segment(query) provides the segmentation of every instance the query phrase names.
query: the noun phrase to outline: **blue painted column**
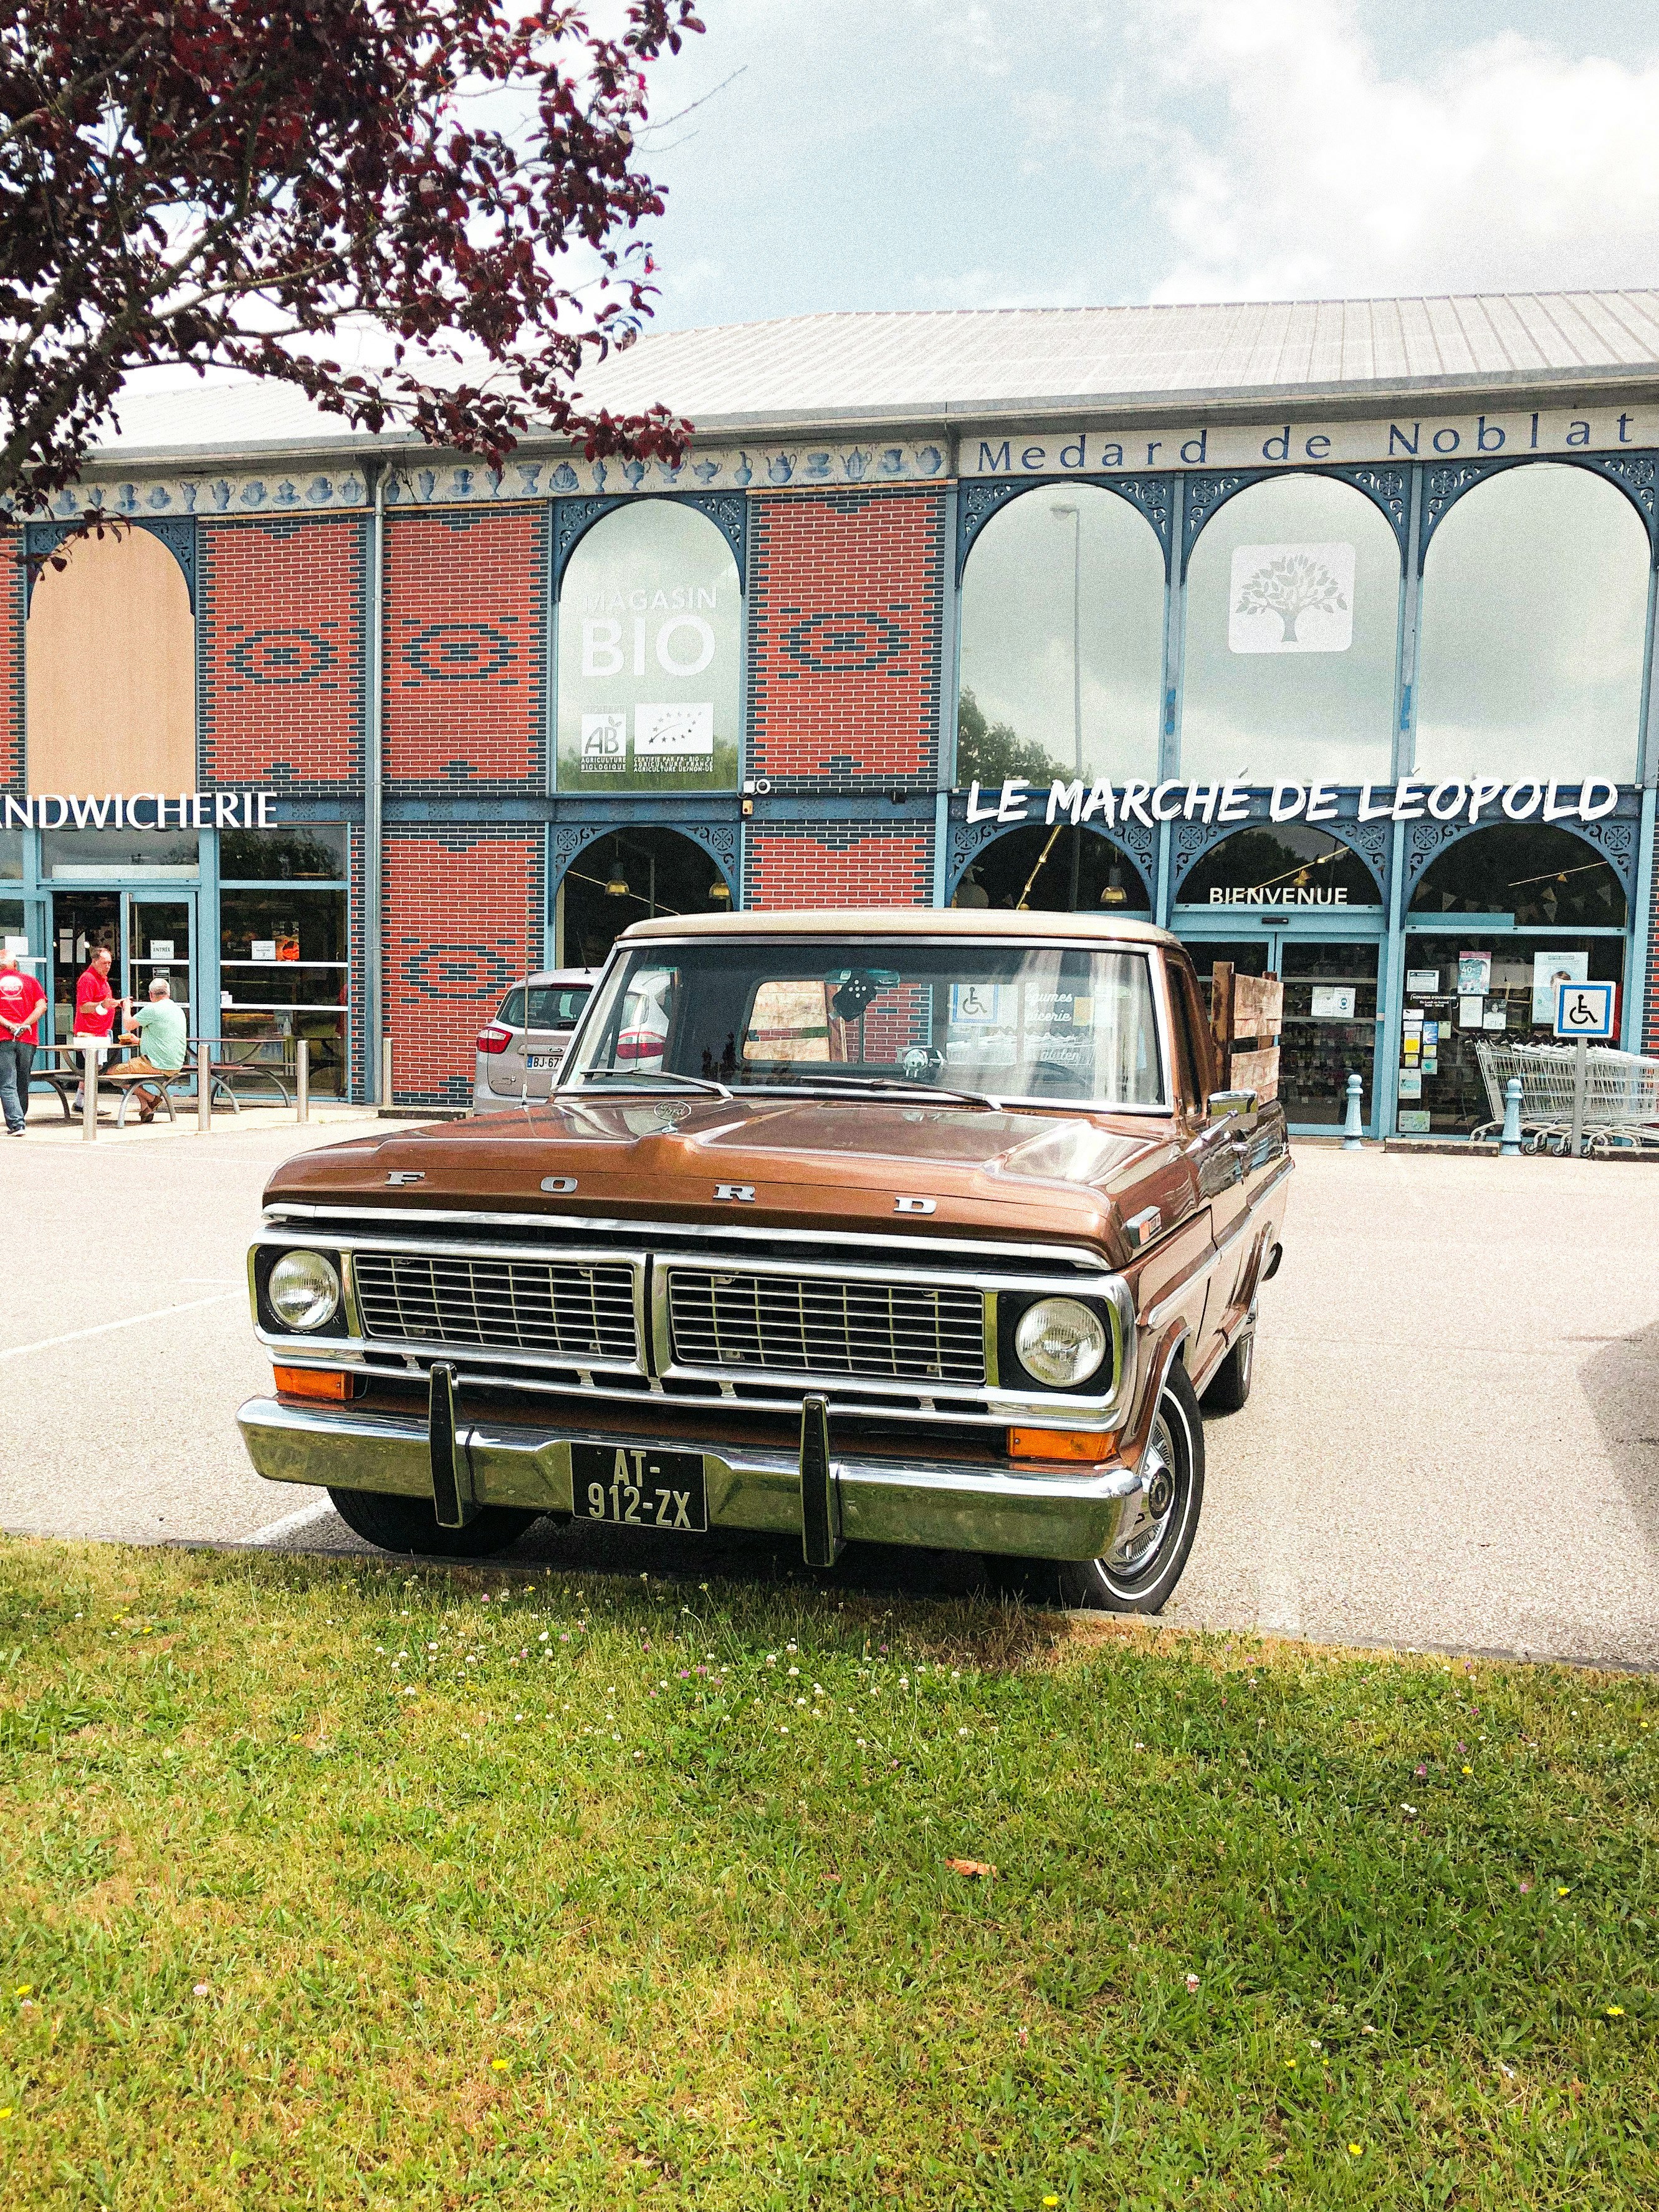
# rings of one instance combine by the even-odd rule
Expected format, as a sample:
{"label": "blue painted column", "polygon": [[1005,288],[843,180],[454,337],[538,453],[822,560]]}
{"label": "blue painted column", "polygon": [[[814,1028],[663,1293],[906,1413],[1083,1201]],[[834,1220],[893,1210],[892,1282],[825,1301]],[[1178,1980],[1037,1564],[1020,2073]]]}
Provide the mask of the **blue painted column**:
{"label": "blue painted column", "polygon": [[193,992],[192,1029],[195,1036],[216,1037],[221,1034],[221,836],[216,828],[204,828],[199,833],[199,888],[197,901]]}
{"label": "blue painted column", "polygon": [[1630,939],[1620,1042],[1623,1050],[1642,1052],[1653,933],[1652,890],[1656,821],[1656,789],[1650,783],[1642,789],[1636,880],[1630,921]]}
{"label": "blue painted column", "polygon": [[[949,795],[953,785],[957,743],[961,595],[957,579],[956,550],[957,542],[959,489],[954,481],[945,494],[944,526],[945,558],[943,565],[938,716],[937,762],[931,877],[931,904],[935,909],[945,907],[950,901]],[[953,477],[957,466],[955,441],[952,433],[951,463]]]}
{"label": "blue painted column", "polygon": [[1377,1137],[1385,1138],[1396,1133],[1398,1075],[1401,1036],[1406,948],[1404,929],[1407,827],[1397,823],[1392,826],[1389,876],[1387,932],[1382,948],[1382,989],[1378,1006],[1381,1015],[1372,1122]]}

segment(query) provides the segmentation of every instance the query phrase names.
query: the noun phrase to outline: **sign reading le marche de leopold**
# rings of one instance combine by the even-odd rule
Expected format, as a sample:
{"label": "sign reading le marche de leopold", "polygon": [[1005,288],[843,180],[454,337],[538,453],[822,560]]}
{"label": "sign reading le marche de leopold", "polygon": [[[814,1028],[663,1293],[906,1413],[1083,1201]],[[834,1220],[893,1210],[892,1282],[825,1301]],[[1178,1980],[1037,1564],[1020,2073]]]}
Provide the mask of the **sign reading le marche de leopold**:
{"label": "sign reading le marche de leopold", "polygon": [[[1299,820],[1314,825],[1346,820],[1409,822],[1427,818],[1446,823],[1463,817],[1473,825],[1489,809],[1516,820],[1596,822],[1618,805],[1619,788],[1608,780],[1589,776],[1576,784],[1561,780],[1431,779],[1413,776],[1392,783],[1363,783],[1351,815],[1340,816],[1338,786],[1282,779],[1272,785],[1267,818],[1275,823]],[[1214,784],[1172,779],[1157,784],[1053,778],[1042,819],[1050,825],[1062,814],[1073,824],[1097,820],[1104,830],[1136,821],[1147,829],[1180,819],[1246,825],[1253,820],[1249,785],[1243,775]],[[967,795],[966,820],[1016,825],[1030,821],[1042,793],[1028,778],[1006,778],[994,797],[972,781]]]}
{"label": "sign reading le marche de leopold", "polygon": [[46,793],[20,799],[6,795],[0,829],[106,830],[162,831],[196,829],[270,829],[278,827],[272,814],[276,794],[267,791],[246,790],[231,792],[186,792],[172,798],[156,793],[76,796]]}

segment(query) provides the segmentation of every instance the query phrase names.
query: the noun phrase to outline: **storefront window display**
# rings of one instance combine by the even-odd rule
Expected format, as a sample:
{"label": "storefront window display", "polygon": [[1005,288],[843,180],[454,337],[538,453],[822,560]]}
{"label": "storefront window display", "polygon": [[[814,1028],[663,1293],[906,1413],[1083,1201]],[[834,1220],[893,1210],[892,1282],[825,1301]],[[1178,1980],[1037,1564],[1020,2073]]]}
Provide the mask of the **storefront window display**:
{"label": "storefront window display", "polygon": [[1424,572],[1418,685],[1417,772],[1425,776],[1598,775],[1625,782],[1636,776],[1650,557],[1648,534],[1636,509],[1620,489],[1592,471],[1560,464],[1530,463],[1498,474],[1455,501],[1430,539]]}
{"label": "storefront window display", "polygon": [[1051,828],[1039,825],[1012,830],[993,842],[965,871],[951,902],[957,908],[989,908],[1048,912],[1088,911],[1146,917],[1152,905],[1146,884],[1130,856],[1112,840],[1087,827],[1074,827],[1062,821]]}
{"label": "storefront window display", "polygon": [[284,887],[224,888],[220,899],[221,1033],[227,1060],[279,1069],[292,1063],[292,1046],[301,1036],[309,1040],[312,1085],[317,1091],[343,1095],[347,1079],[345,1042],[349,997],[346,890]]}
{"label": "storefront window display", "polygon": [[742,605],[738,567],[721,531],[696,509],[672,500],[647,499],[602,516],[580,540],[563,574],[557,614],[557,783],[560,790],[596,794],[733,789],[738,774],[741,692]]}
{"label": "storefront window display", "polygon": [[112,877],[137,876],[183,879],[196,878],[199,872],[199,836],[193,830],[159,832],[139,830],[74,830],[45,832],[41,837],[41,877],[58,882],[91,882]]}
{"label": "storefront window display", "polygon": [[1164,594],[1164,558],[1151,526],[1123,497],[1088,483],[1054,484],[1015,497],[984,526],[966,562],[962,587],[957,785],[1000,783],[1006,776],[1155,777],[1158,756]]}
{"label": "storefront window display", "polygon": [[1402,1133],[1466,1135],[1494,1117],[1480,1065],[1480,1044],[1498,1039],[1541,1042],[1552,1038],[1557,981],[1624,981],[1626,902],[1617,875],[1585,841],[1547,825],[1515,824],[1480,830],[1450,846],[1426,871],[1412,900],[1406,946],[1398,1125]]}
{"label": "storefront window display", "polygon": [[[26,957],[27,927],[25,908],[21,896],[13,897],[0,890],[0,943],[10,939],[13,950]],[[0,833],[0,885],[21,884],[23,873],[23,860],[21,832]]]}
{"label": "storefront window display", "polygon": [[316,880],[346,881],[349,871],[347,825],[342,823],[307,824],[278,830],[227,830],[221,833],[219,869],[223,881]]}
{"label": "storefront window display", "polygon": [[1188,776],[1270,775],[1350,783],[1388,775],[1391,761],[1401,570],[1398,542],[1390,524],[1369,497],[1339,480],[1294,474],[1249,486],[1218,507],[1197,539],[1187,574],[1181,773]]}

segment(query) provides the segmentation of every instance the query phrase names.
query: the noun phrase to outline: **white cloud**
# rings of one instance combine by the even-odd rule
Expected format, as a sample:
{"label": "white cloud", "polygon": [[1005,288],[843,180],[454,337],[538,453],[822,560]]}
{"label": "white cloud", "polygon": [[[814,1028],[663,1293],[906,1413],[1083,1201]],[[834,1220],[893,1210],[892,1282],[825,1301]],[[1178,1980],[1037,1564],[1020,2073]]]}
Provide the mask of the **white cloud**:
{"label": "white cloud", "polygon": [[1176,180],[1162,198],[1171,259],[1154,299],[1236,298],[1638,285],[1654,283],[1659,225],[1659,63],[1635,66],[1602,58],[1574,58],[1510,33],[1455,53],[1425,82],[1385,77],[1347,0],[1160,0],[1155,67],[1170,97],[1219,100],[1224,118],[1217,131],[1179,128],[1165,161]]}

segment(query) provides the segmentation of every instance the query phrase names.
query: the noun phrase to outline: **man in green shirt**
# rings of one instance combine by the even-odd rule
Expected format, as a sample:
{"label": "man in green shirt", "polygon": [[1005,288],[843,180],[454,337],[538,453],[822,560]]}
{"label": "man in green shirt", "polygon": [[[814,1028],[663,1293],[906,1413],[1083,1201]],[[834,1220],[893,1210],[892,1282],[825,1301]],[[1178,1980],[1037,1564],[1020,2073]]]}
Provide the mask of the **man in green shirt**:
{"label": "man in green shirt", "polygon": [[[132,1029],[122,1032],[121,1042],[140,1044],[141,1053],[126,1062],[121,1072],[124,1075],[147,1074],[167,1075],[178,1073],[183,1067],[187,1038],[187,1023],[185,1011],[173,1001],[168,980],[157,976],[149,984],[149,1001],[137,1014]],[[136,1085],[141,1118],[146,1123],[152,1121],[161,1094]]]}

